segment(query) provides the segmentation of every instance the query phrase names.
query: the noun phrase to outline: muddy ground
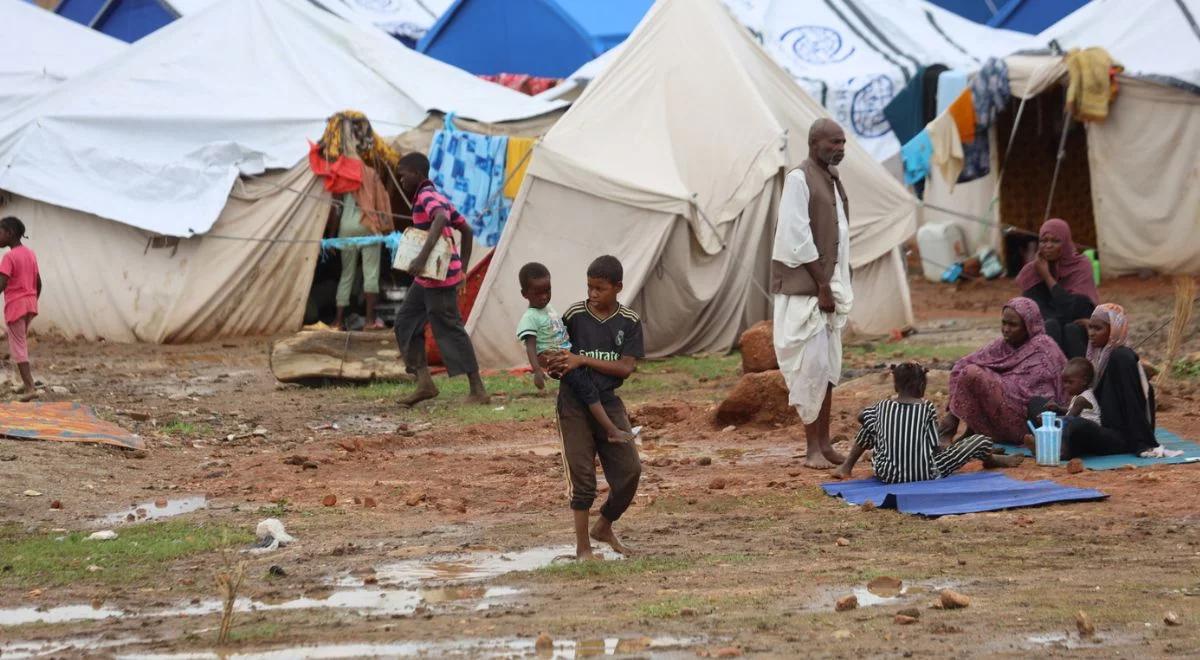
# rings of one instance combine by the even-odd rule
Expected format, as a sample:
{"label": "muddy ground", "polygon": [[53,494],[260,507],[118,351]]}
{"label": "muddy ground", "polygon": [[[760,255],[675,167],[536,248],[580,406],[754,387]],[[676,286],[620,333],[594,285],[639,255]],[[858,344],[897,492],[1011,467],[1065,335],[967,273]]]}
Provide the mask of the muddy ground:
{"label": "muddy ground", "polygon": [[[63,389],[47,399],[79,401],[146,438],[146,452],[0,438],[0,656],[116,657],[178,654],[213,658],[221,618],[214,573],[245,567],[226,654],[276,657],[382,655],[532,656],[538,634],[547,633],[558,656],[972,656],[1077,655],[1086,657],[1200,655],[1200,464],[1074,474],[1027,463],[1009,475],[1099,489],[1111,496],[1103,501],[931,519],[852,507],[821,494],[826,475],[801,468],[802,429],[796,424],[726,427],[713,421],[714,406],[739,378],[738,356],[710,356],[647,364],[627,386],[626,398],[644,432],[642,488],[619,529],[638,556],[583,566],[553,559],[573,542],[550,400],[522,379],[501,375],[488,379],[497,400],[486,409],[461,406],[462,388],[446,383],[442,401],[406,412],[392,403],[407,385],[309,388],[278,385],[269,373],[267,338],[173,347],[70,343],[43,338],[32,348],[37,378]],[[847,349],[847,377],[865,376],[835,398],[835,433],[851,435],[857,409],[886,392],[875,375],[886,361],[912,357],[944,366],[997,333],[999,305],[1012,294],[1007,283],[978,283],[954,289],[914,281],[919,333],[899,343],[862,337]],[[1195,322],[1174,380],[1161,389],[1159,425],[1185,435],[1200,436]],[[1168,281],[1133,279],[1105,283],[1101,295],[1130,309],[1138,339],[1168,318],[1174,301]],[[278,517],[297,541],[276,551],[249,554],[255,525],[266,517]],[[905,593],[889,600],[864,590],[880,575],[902,579]],[[930,609],[944,586],[971,598],[965,610]],[[1140,351],[1153,363],[1163,356],[1165,332],[1147,341]],[[836,599],[857,592],[860,608],[837,613]],[[118,532],[117,541],[81,541],[101,528]],[[909,607],[920,613],[917,622],[900,626],[894,616]],[[1082,610],[1097,634],[1081,637],[1075,620]],[[104,519],[127,511],[154,520]],[[1170,611],[1181,626],[1163,622]]]}

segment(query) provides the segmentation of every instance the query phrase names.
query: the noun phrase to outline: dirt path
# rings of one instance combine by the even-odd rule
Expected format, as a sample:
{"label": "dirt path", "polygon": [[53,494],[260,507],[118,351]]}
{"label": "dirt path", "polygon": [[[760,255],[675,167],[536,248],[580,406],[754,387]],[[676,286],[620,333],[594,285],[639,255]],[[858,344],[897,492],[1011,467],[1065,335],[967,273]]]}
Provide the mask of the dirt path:
{"label": "dirt path", "polygon": [[[213,572],[246,563],[229,652],[299,657],[298,646],[333,645],[327,657],[366,655],[533,655],[538,634],[549,633],[557,655],[674,655],[855,656],[866,655],[1016,656],[1066,651],[1085,656],[1200,654],[1200,467],[1187,465],[1076,474],[1026,463],[1009,476],[1103,490],[1106,501],[926,520],[851,507],[820,493],[826,475],[801,468],[799,426],[724,428],[713,421],[713,406],[737,379],[737,358],[675,360],[635,375],[628,397],[644,433],[642,488],[621,528],[638,557],[588,566],[552,561],[572,543],[557,439],[547,401],[522,381],[500,377],[491,381],[503,393],[489,410],[469,410],[448,401],[402,413],[391,403],[396,387],[302,389],[277,385],[268,372],[265,340],[243,340],[198,346],[165,347],[37,342],[38,377],[71,393],[51,397],[81,401],[148,439],[144,455],[101,447],[0,440],[0,484],[0,550],[0,616],[0,658],[49,651],[60,657],[210,652],[220,620]],[[848,352],[848,370],[862,372],[897,356],[935,357],[993,336],[998,307],[1012,292],[994,283],[948,290],[919,282],[913,288],[922,332],[900,344],[875,343]],[[1122,279],[1102,292],[1131,309],[1136,337],[1159,325],[1172,306],[1169,284]],[[1196,438],[1197,380],[1180,379],[1162,391],[1159,425]],[[272,553],[246,554],[255,525],[267,516],[279,518],[299,541]],[[147,518],[168,512],[155,505],[202,495],[206,506],[160,522],[105,522],[106,515],[141,509]],[[857,407],[876,394],[868,379],[858,398],[844,390],[835,410],[835,433],[851,435]],[[894,600],[878,600],[864,589],[878,576],[900,577],[907,590]],[[945,586],[972,598],[966,610],[934,610],[928,605]],[[1080,639],[1074,618],[1081,609],[1094,621],[1098,636]],[[836,613],[833,601],[858,590],[860,608]],[[116,542],[77,541],[102,527],[119,532]],[[1166,337],[1155,337],[1141,349],[1151,362],[1160,356]],[[898,611],[917,607],[920,619],[910,626],[893,623]],[[1200,350],[1193,332],[1184,355]],[[1183,625],[1163,623],[1172,611]]]}

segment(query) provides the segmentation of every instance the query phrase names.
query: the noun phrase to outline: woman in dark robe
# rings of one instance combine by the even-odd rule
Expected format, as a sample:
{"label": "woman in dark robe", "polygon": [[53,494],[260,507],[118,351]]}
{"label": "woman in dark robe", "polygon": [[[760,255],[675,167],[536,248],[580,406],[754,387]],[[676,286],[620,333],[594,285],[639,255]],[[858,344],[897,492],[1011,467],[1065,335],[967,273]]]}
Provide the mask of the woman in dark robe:
{"label": "woman in dark robe", "polygon": [[[1155,437],[1155,412],[1154,391],[1148,380],[1137,353],[1128,345],[1128,322],[1122,307],[1114,304],[1102,304],[1095,308],[1088,325],[1089,344],[1086,354],[1096,373],[1093,389],[1101,420],[1099,424],[1079,418],[1069,419],[1064,427],[1061,457],[1065,459],[1091,455],[1138,454],[1151,451],[1160,446]],[[1036,401],[1031,405],[1031,413],[1040,413],[1042,409],[1061,411],[1060,407]]]}
{"label": "woman in dark robe", "polygon": [[1086,256],[1079,254],[1073,242],[1069,225],[1062,219],[1051,219],[1043,224],[1039,233],[1039,248],[1037,258],[1024,266],[1016,279],[1024,297],[1036,302],[1044,320],[1046,333],[1056,342],[1068,358],[1083,357],[1088,345],[1086,323],[1099,299],[1091,262]]}

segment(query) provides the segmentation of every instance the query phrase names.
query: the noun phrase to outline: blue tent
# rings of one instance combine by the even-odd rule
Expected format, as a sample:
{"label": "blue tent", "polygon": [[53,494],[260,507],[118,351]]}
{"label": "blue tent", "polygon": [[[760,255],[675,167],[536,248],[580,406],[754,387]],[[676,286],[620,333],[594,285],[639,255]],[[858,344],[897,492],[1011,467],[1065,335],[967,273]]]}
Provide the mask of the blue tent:
{"label": "blue tent", "polygon": [[653,0],[457,0],[417,44],[418,51],[478,75],[505,73],[515,73],[557,78],[564,78],[580,67],[623,41],[636,26],[652,4]]}
{"label": "blue tent", "polygon": [[1039,33],[1086,4],[1090,0],[931,0],[932,3],[973,21],[993,27],[1033,34]]}
{"label": "blue tent", "polygon": [[62,0],[55,10],[58,14],[108,35],[129,42],[134,42],[179,18],[179,14],[162,0]]}

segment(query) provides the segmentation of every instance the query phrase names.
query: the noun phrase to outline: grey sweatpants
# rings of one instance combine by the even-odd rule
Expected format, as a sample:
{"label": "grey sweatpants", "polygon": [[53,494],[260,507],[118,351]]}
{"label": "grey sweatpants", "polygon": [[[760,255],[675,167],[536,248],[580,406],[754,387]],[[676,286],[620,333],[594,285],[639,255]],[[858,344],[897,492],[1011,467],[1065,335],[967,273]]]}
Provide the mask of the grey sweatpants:
{"label": "grey sweatpants", "polygon": [[[589,511],[596,497],[597,478],[594,459],[598,456],[610,489],[608,497],[599,511],[610,522],[616,522],[632,503],[640,480],[641,464],[636,445],[632,443],[613,443],[608,441],[607,435],[569,386],[563,383],[560,387],[557,402],[557,414],[570,506],[574,510]],[[600,400],[614,425],[628,432],[631,428],[622,400],[611,393],[603,393]]]}

